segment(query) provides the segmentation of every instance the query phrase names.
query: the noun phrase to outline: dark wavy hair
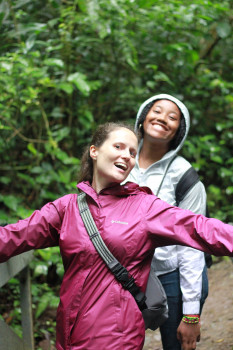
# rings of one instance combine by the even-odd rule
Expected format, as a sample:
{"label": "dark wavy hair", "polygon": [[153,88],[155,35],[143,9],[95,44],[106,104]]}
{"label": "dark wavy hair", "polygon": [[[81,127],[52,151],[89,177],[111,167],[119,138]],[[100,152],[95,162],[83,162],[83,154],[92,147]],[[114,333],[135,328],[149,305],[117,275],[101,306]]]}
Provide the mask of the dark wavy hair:
{"label": "dark wavy hair", "polygon": [[92,137],[91,141],[85,149],[83,155],[81,159],[81,167],[78,179],[78,182],[87,181],[91,182],[92,184],[93,174],[93,161],[91,157],[90,156],[90,147],[91,145],[95,145],[96,147],[100,147],[107,139],[112,131],[116,130],[120,128],[125,128],[131,131],[137,136],[132,126],[122,122],[110,122],[98,126],[95,132]]}
{"label": "dark wavy hair", "polygon": [[[169,150],[176,149],[182,140],[185,134],[186,128],[185,118],[184,118],[183,114],[180,109],[179,109],[181,113],[181,117],[180,124],[174,137],[170,143],[170,145]],[[139,117],[137,122],[136,127],[138,131],[138,135],[139,139],[143,138],[144,134],[143,123],[145,120],[148,113],[154,104],[156,102],[160,100],[154,100],[147,104],[143,109]],[[140,124],[142,125],[140,128]]]}

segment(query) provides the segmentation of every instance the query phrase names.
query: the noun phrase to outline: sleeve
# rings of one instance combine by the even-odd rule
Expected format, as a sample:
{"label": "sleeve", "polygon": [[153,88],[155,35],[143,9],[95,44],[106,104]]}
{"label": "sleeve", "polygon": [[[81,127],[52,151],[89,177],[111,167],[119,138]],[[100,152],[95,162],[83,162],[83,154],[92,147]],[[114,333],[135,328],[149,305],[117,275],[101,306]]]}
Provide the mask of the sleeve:
{"label": "sleeve", "polygon": [[3,262],[14,256],[30,250],[49,247],[58,245],[59,239],[58,231],[60,230],[62,220],[63,210],[61,201],[59,200],[47,204],[40,209],[42,210],[36,210],[28,219],[21,220],[14,224],[10,224],[0,228],[0,262]]}
{"label": "sleeve", "polygon": [[182,245],[191,247],[218,256],[233,256],[233,226],[222,222],[220,220],[212,218],[207,218],[200,214],[195,214],[191,211],[172,206],[153,195],[147,195],[144,205],[145,214],[144,217],[144,225],[145,229],[151,240],[152,238],[154,248],[161,246],[172,245]]}
{"label": "sleeve", "polygon": [[[198,250],[188,247],[177,245],[176,247],[177,251],[177,255],[179,267],[180,281],[180,285],[182,293],[183,307],[183,314],[200,314],[200,302],[202,290],[202,274],[205,264],[204,253]],[[180,202],[180,208],[187,209],[191,210],[192,212],[205,215],[206,211],[206,194],[204,186],[201,182],[198,182],[187,194],[182,202]]]}

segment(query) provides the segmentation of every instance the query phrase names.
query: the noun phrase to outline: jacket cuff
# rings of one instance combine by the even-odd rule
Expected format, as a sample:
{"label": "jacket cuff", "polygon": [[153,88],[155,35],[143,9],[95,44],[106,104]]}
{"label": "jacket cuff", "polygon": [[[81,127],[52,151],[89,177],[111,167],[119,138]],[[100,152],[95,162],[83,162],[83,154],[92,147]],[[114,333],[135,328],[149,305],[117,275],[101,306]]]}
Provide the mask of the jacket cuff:
{"label": "jacket cuff", "polygon": [[183,314],[199,314],[200,312],[200,301],[186,301],[188,302],[183,302]]}

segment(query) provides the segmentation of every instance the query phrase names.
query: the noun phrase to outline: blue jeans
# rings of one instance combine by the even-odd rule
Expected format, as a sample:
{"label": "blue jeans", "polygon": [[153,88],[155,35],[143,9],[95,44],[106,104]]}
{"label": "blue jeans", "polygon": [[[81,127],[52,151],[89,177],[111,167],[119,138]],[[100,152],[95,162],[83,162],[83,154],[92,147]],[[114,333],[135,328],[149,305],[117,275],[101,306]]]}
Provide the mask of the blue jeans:
{"label": "blue jeans", "polygon": [[[181,350],[181,345],[177,338],[177,329],[181,321],[183,315],[182,310],[182,295],[180,287],[180,280],[179,271],[178,269],[173,272],[158,276],[163,286],[167,296],[169,311],[169,317],[166,321],[160,328],[161,337],[164,350]],[[200,304],[200,311],[201,313],[205,300],[208,295],[208,283],[207,268],[205,267],[203,271],[202,277],[202,294]]]}

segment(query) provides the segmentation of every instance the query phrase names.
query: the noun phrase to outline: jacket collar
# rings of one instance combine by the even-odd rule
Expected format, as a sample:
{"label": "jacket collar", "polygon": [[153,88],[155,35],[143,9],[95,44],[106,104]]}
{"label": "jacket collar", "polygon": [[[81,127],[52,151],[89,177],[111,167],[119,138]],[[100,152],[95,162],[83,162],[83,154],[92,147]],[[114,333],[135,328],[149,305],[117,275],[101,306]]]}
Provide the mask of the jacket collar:
{"label": "jacket collar", "polygon": [[[113,185],[100,191],[99,195],[113,195],[123,197],[121,196],[135,195],[140,194],[138,193],[144,192],[148,194],[152,194],[152,191],[147,187],[141,187],[138,185],[132,182],[128,182],[123,185],[117,184]],[[88,181],[86,181],[79,183],[76,187],[90,196],[96,201],[98,196],[96,192],[92,187]]]}

